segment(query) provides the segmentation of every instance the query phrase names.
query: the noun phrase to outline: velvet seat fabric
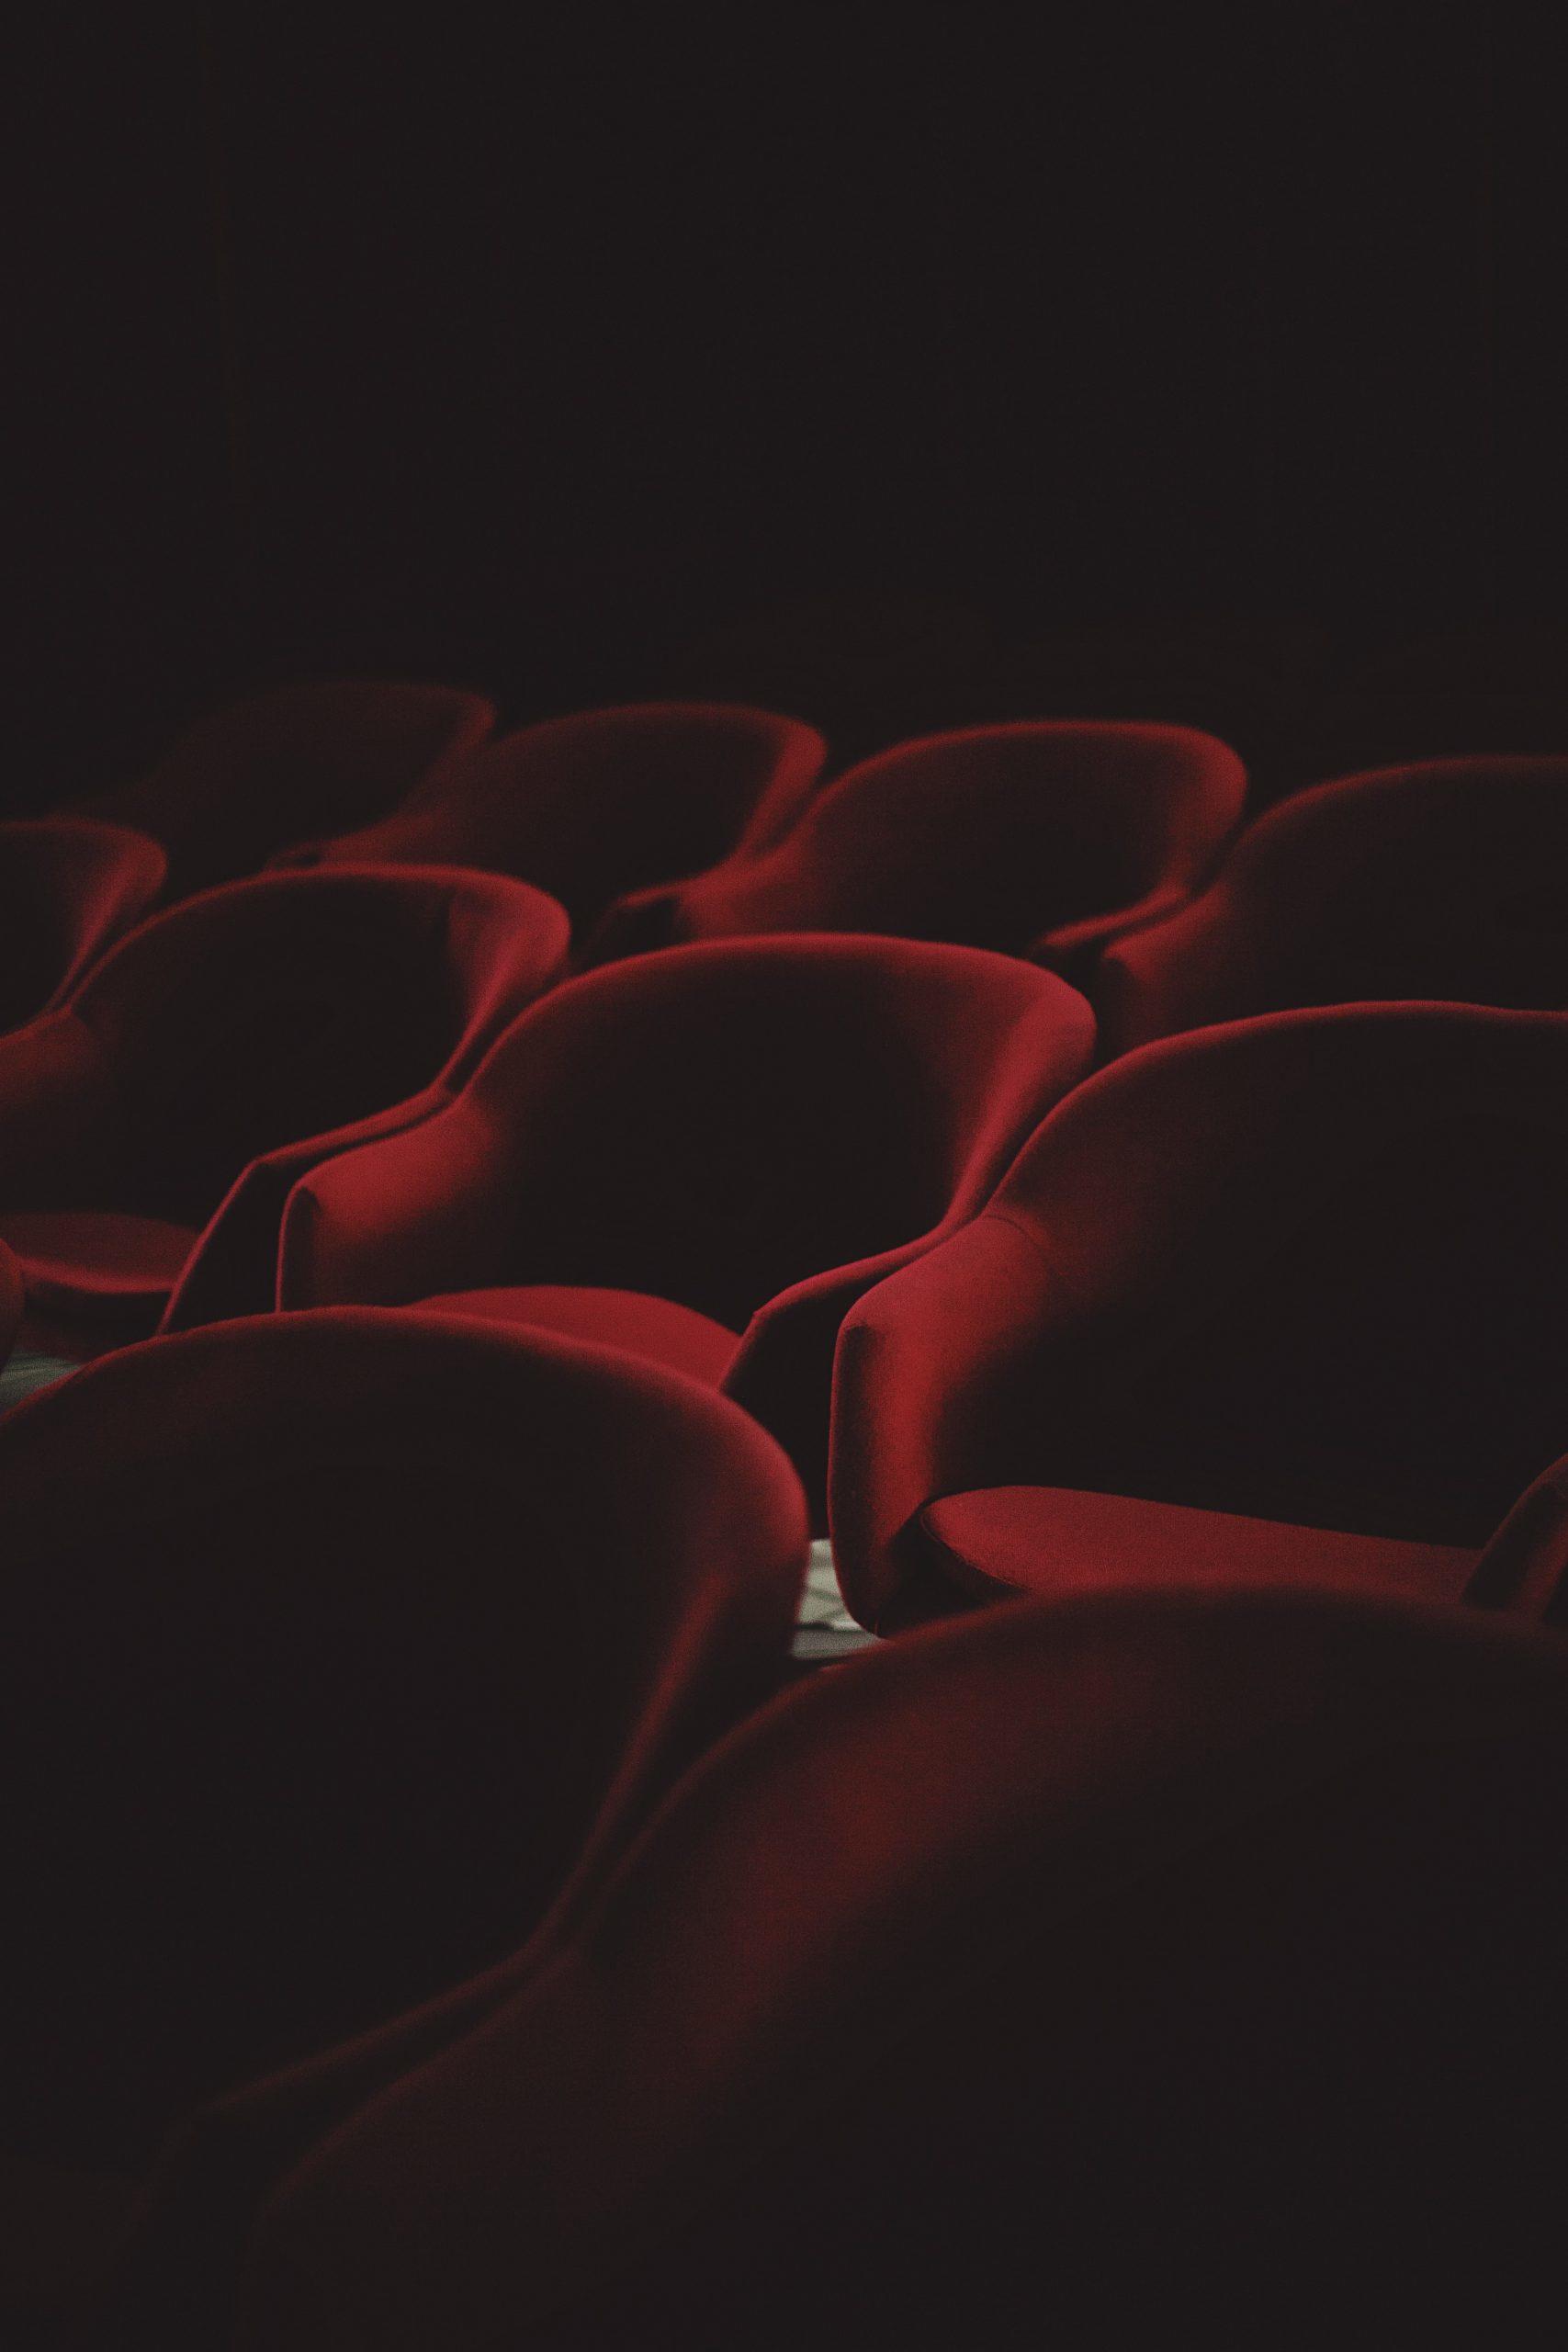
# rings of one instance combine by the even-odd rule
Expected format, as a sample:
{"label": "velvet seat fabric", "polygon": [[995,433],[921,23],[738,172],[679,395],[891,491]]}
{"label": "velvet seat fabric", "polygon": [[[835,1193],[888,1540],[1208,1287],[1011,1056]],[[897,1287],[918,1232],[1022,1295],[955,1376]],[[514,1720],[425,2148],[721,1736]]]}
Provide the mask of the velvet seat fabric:
{"label": "velvet seat fabric", "polygon": [[[976,1221],[864,1297],[844,1321],[835,1369],[829,1510],[838,1569],[850,1608],[873,1627],[954,1604],[980,1576],[1052,1592],[1096,1573],[1202,1577],[1240,1544],[1257,1575],[1274,1577],[1303,1528],[1327,1531],[1319,1565],[1337,1576],[1348,1560],[1343,1538],[1367,1539],[1367,1567],[1406,1578],[1388,1544],[1431,1546],[1438,1597],[1451,1597],[1460,1552],[1479,1553],[1516,1498],[1562,1449],[1568,1385],[1559,1336],[1568,1307],[1568,1250],[1560,1206],[1568,1175],[1568,1021],[1558,1015],[1438,1005],[1372,1005],[1268,1016],[1152,1044],[1098,1073],[1045,1121]],[[1022,1487],[1051,1491],[1025,1507],[993,1492]],[[1213,1511],[1284,1526],[1214,1528]],[[1137,1503],[1187,1506],[1190,1521],[1159,1509],[1142,1521]],[[1082,1507],[1062,1488],[1122,1500]]]}
{"label": "velvet seat fabric", "polygon": [[450,686],[395,681],[344,680],[276,687],[218,708],[195,721],[143,775],[83,802],[83,813],[138,828],[161,842],[168,853],[171,888],[177,896],[252,873],[273,854],[303,836],[363,824],[388,812],[446,761],[470,752],[489,736],[497,714],[486,697]]}
{"label": "velvet seat fabric", "polygon": [[1263,815],[1240,834],[1207,890],[1177,913],[1111,945],[1094,976],[1093,989],[1106,1056],[1177,1031],[1292,1007],[1385,998],[1438,1000],[1558,1009],[1568,1006],[1568,893],[1556,878],[1568,860],[1568,758],[1445,760],[1347,777],[1306,790]]}
{"label": "velvet seat fabric", "polygon": [[[667,1352],[671,1307],[706,1319],[700,1343],[715,1367],[726,1336],[737,1335],[723,1385],[782,1439],[815,1493],[821,1484],[833,1340],[845,1307],[883,1273],[929,1248],[981,1207],[1024,1136],[1085,1070],[1093,1028],[1084,1001],[1052,974],[976,951],[850,936],[701,944],[579,977],[517,1020],[449,1109],[417,1129],[340,1157],[299,1182],[284,1216],[278,1299],[286,1306],[354,1302],[400,1304],[485,1289],[525,1295],[491,1311],[528,1313],[527,1291],[548,1286],[546,1319],[559,1328],[574,1290],[595,1333],[615,1323],[630,1341]],[[694,1326],[681,1321],[681,1358]]]}
{"label": "velvet seat fabric", "polygon": [[1019,1605],[870,1652],[778,1701],[700,1765],[514,1995],[278,2165],[244,2175],[237,2127],[192,2138],[149,2213],[100,2341],[277,2348],[530,2346],[621,2352],[684,2342],[775,2352],[810,2341],[827,2299],[836,2341],[1119,2343],[1173,2308],[1235,2326],[1213,2341],[1330,2341],[1348,2307],[1374,2328],[1479,2288],[1506,2335],[1551,2271],[1556,2172],[1540,2170],[1568,2082],[1556,2021],[1568,1943],[1560,1858],[1568,1809],[1568,1651],[1533,1629],[1454,1611],[1318,1595],[1225,1593]]}
{"label": "velvet seat fabric", "polygon": [[22,1254],[29,1299],[43,1314],[68,1317],[88,1310],[108,1314],[159,1315],[181,1277],[200,1237],[197,1225],[114,1211],[76,1211],[11,1214],[4,1220],[10,1247]]}
{"label": "velvet seat fabric", "polygon": [[12,821],[0,826],[0,1032],[19,1026],[67,993],[99,956],[152,906],[164,886],[167,864],[158,842],[128,828],[79,819],[56,818]]}
{"label": "velvet seat fabric", "polygon": [[0,1514],[5,1515],[6,1802],[0,1837],[13,1906],[0,1962],[0,2137],[14,2154],[131,2167],[186,2105],[432,1996],[514,1951],[574,1870],[594,1871],[682,1764],[777,1682],[807,1561],[799,1485],[773,1443],[738,1409],[694,1384],[604,1351],[442,1318],[341,1311],[243,1321],[122,1350],[18,1408],[0,1427]]}
{"label": "velvet seat fabric", "polygon": [[795,930],[877,933],[941,940],[1020,955],[1038,946],[1043,959],[1066,968],[1118,929],[1180,902],[1203,878],[1241,812],[1247,776],[1238,757],[1218,740],[1186,729],[1129,723],[1050,721],[981,727],[902,744],[852,768],[819,795],[789,834],[771,848],[750,847],[691,881],[629,898],[610,914],[584,952],[594,961],[697,938]]}
{"label": "velvet seat fabric", "polygon": [[21,1267],[13,1251],[0,1241],[0,1372],[4,1369],[21,1325],[25,1295],[25,1285]]}
{"label": "velvet seat fabric", "polygon": [[1127,1497],[1043,1487],[1001,1487],[941,1498],[920,1513],[919,1532],[926,1544],[939,1549],[944,1572],[959,1586],[993,1600],[1015,1590],[1040,1594],[1079,1587],[1100,1591],[1179,1573],[1184,1583],[1255,1586],[1344,1583],[1352,1589],[1384,1589],[1430,1600],[1460,1600],[1475,1574],[1478,1555],[1472,1549],[1371,1537]]}
{"label": "velvet seat fabric", "polygon": [[544,895],[506,878],[431,869],[273,876],[224,887],[151,919],[104,958],[57,1009],[0,1040],[0,1232],[24,1262],[34,1310],[51,1322],[47,1343],[81,1354],[146,1329],[167,1309],[171,1329],[274,1305],[278,1227],[290,1184],[324,1154],[416,1121],[446,1102],[506,1020],[551,982],[564,961],[569,930],[563,911]]}
{"label": "velvet seat fabric", "polygon": [[422,1302],[424,1308],[507,1325],[522,1324],[593,1343],[618,1347],[714,1385],[720,1385],[740,1344],[740,1334],[676,1302],[618,1289],[543,1284],[493,1288],[434,1295]]}
{"label": "velvet seat fabric", "polygon": [[522,729],[447,766],[401,811],[360,831],[299,848],[284,862],[408,862],[470,865],[517,875],[558,897],[581,930],[619,893],[703,868],[738,843],[765,847],[797,816],[816,787],[828,749],[818,731],[799,721],[739,704],[653,703],[577,713]]}

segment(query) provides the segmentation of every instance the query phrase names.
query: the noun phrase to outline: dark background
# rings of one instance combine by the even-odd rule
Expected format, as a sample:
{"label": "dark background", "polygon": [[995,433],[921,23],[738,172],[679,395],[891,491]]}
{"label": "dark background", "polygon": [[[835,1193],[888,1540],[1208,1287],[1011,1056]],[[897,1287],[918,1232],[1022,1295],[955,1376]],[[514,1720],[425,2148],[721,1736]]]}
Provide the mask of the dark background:
{"label": "dark background", "polygon": [[957,7],[732,12],[725,28],[643,7],[539,11],[480,34],[455,12],[385,16],[378,40],[299,16],[188,9],[109,26],[60,11],[12,87],[24,178],[11,243],[22,394],[11,803],[26,807],[132,764],[198,704],[253,682],[337,671],[407,671],[490,686],[513,718],[679,683],[682,639],[799,597],[930,597],[972,606],[998,638],[1101,621],[1297,615],[1324,631],[1342,663],[1404,631],[1558,612],[1568,496],[1563,367],[1556,354],[1566,169],[1546,61],[1475,9],[1339,7],[1146,18],[1112,8],[1012,17]]}

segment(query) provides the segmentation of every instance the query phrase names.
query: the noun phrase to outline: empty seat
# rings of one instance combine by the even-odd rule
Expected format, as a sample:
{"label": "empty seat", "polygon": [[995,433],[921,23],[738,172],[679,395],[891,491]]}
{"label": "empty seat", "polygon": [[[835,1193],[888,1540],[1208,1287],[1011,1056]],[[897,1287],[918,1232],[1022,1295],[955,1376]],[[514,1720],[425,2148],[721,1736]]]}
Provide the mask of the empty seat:
{"label": "empty seat", "polygon": [[340,838],[300,846],[284,863],[383,861],[463,864],[515,874],[560,898],[579,928],[590,923],[618,893],[703,868],[739,842],[765,846],[796,816],[816,786],[828,750],[821,736],[799,721],[739,705],[658,703],[576,713],[523,729],[448,766],[409,806],[390,818]]}
{"label": "empty seat", "polygon": [[22,1261],[41,1343],[78,1354],[150,1329],[178,1290],[177,1321],[261,1310],[273,1305],[278,1221],[289,1183],[325,1152],[425,1115],[450,1098],[504,1022],[552,980],[564,960],[569,928],[562,910],[541,893],[506,878],[428,869],[278,876],[226,886],[149,920],[102,960],[55,1010],[0,1040],[0,1233]]}
{"label": "empty seat", "polygon": [[442,762],[472,750],[491,733],[496,712],[486,697],[454,687],[394,681],[349,680],[281,686],[231,703],[196,720],[143,775],[82,803],[85,813],[137,827],[163,843],[169,854],[171,885],[177,895],[251,873],[275,852],[302,836],[365,823],[395,807]]}
{"label": "empty seat", "polygon": [[249,2352],[518,2345],[615,2352],[683,2344],[796,2352],[831,2311],[831,2339],[922,2346],[1130,2343],[1179,2308],[1222,2342],[1332,2342],[1351,2310],[1381,2338],[1472,2291],[1511,2340],[1554,2275],[1564,2063],[1559,2017],[1568,1933],[1560,1860],[1568,1815],[1568,1652],[1535,1631],[1456,1613],[1283,1595],[1029,1605],[874,1650],[776,1702],[699,1766],[525,1987],[258,2181],[213,2230],[213,2172],[237,2147],[215,2130],[186,2151],[187,2237],[124,2278],[108,2342],[243,2343]]}
{"label": "empty seat", "polygon": [[1438,1005],[1357,1007],[1270,1016],[1152,1045],[1100,1072],[1043,1124],[976,1221],[864,1298],[844,1322],[836,1365],[829,1508],[836,1559],[849,1607],[873,1627],[981,1598],[1114,1581],[1353,1581],[1458,1599],[1497,1523],[1568,1435],[1568,1233],[1560,1208],[1568,1177],[1568,1018]]}
{"label": "empty seat", "polygon": [[782,1438],[812,1487],[820,1486],[833,1339],[845,1306],[872,1283],[975,1213],[1033,1125],[1082,1073],[1093,1045],[1086,1003],[1053,974],[976,951],[854,937],[787,938],[703,944],[587,974],[557,990],[512,1026],[452,1106],[422,1127],[321,1166],[296,1186],[284,1220],[278,1296],[282,1306],[442,1299],[449,1307],[618,1341],[725,1385]]}
{"label": "empty seat", "polygon": [[1428,999],[1558,1009],[1568,1001],[1568,758],[1439,761],[1338,779],[1303,793],[1267,812],[1242,832],[1204,892],[1166,920],[1111,944],[1092,984],[1107,1055],[1177,1031],[1296,1006],[1384,999]]}
{"label": "empty seat", "polygon": [[691,1756],[778,1684],[806,1566],[806,1520],[799,1485],[771,1440],[725,1399],[620,1354],[445,1318],[341,1311],[246,1320],[118,1351],[0,1422],[0,1516],[4,1516],[6,1798],[0,1832],[9,1909],[0,1971],[0,2143],[19,2157],[131,2171],[185,2105],[399,2012],[513,1954],[573,1871],[593,1872]]}
{"label": "empty seat", "polygon": [[1240,813],[1247,782],[1240,760],[1218,740],[1176,726],[1057,721],[983,727],[903,744],[850,770],[818,796],[790,833],[772,847],[746,849],[687,883],[630,897],[609,914],[585,952],[594,961],[697,938],[795,930],[836,930],[930,938],[1020,955],[1037,947],[1043,959],[1066,969],[1106,936],[1181,901],[1204,877]]}
{"label": "empty seat", "polygon": [[15,821],[0,826],[0,1033],[33,1018],[68,990],[115,940],[133,925],[155,900],[164,882],[164,854],[152,839],[126,828],[81,819],[56,818]]}

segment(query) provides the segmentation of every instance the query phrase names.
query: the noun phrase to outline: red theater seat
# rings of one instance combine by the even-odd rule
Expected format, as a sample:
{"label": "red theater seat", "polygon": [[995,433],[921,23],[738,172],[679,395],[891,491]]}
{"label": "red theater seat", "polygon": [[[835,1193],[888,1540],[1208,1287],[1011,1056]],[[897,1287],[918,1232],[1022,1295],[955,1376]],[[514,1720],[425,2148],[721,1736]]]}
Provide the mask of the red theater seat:
{"label": "red theater seat", "polygon": [[548,984],[564,961],[569,928],[562,910],[540,892],[502,877],[429,869],[271,876],[228,886],[152,918],[111,952],[54,1011],[0,1040],[0,1233],[24,1263],[32,1307],[49,1329],[45,1343],[79,1354],[147,1329],[173,1297],[172,1326],[267,1308],[273,1304],[278,1226],[289,1184],[325,1153],[419,1119],[446,1102],[504,1022]]}
{"label": "red theater seat", "polygon": [[1365,1581],[1457,1599],[1496,1523],[1568,1435],[1568,1018],[1462,1007],[1371,1005],[1272,1016],[1152,1045],[1097,1075],[1044,1123],[977,1220],[864,1297],[844,1323],[835,1371],[829,1510],[838,1569],[850,1607],[874,1627],[980,1596],[1116,1582]]}
{"label": "red theater seat", "polygon": [[828,750],[820,734],[798,721],[739,705],[654,703],[575,714],[525,728],[445,768],[402,811],[356,832],[304,845],[280,862],[409,862],[469,865],[515,874],[560,898],[579,927],[590,923],[618,893],[705,867],[737,843],[766,846],[794,820],[815,789]]}
{"label": "red theater seat", "polygon": [[1426,999],[1554,1009],[1568,1006],[1568,758],[1438,761],[1340,779],[1309,790],[1265,813],[1241,834],[1206,890],[1169,918],[1112,944],[1092,983],[1106,1055],[1184,1029],[1297,1006],[1386,999]]}
{"label": "red theater seat", "polygon": [[276,687],[220,708],[197,720],[143,776],[83,802],[85,813],[140,828],[163,843],[169,854],[172,886],[178,895],[252,872],[274,852],[306,834],[366,823],[395,806],[442,763],[480,745],[494,726],[495,709],[484,696],[448,686],[400,682],[350,680]]}
{"label": "red theater seat", "polygon": [[171,2258],[177,2174],[118,2287],[115,2322],[163,2345],[241,2343],[251,2352],[520,2345],[615,2352],[686,2344],[788,2352],[818,2338],[908,2346],[1134,2343],[1180,2312],[1215,2343],[1333,2343],[1353,2310],[1381,2341],[1461,2290],[1478,2290],[1506,2342],[1556,2272],[1557,2142],[1568,2075],[1559,2023],[1568,1932],[1559,1862],[1568,1823],[1568,1648],[1529,1627],[1393,1603],[1279,1595],[1102,1598],[999,1611],[863,1655],[776,1702],[699,1765],[526,1984],[455,2041],[241,2183],[237,2115],[186,2147],[184,2259]]}
{"label": "red theater seat", "polygon": [[429,1302],[620,1342],[723,1383],[784,1442],[808,1479],[819,1483],[833,1340],[845,1306],[874,1281],[974,1215],[1032,1127],[1082,1073],[1093,1043],[1085,1003],[1053,974],[976,951],[878,939],[788,938],[704,944],[584,976],[558,989],[512,1027],[452,1107],[425,1126],[321,1166],[297,1186],[284,1221],[279,1304]]}
{"label": "red theater seat", "polygon": [[604,1351],[452,1320],[357,1310],[247,1320],[117,1351],[0,1423],[0,1517],[4,1517],[6,1803],[0,1834],[8,1916],[0,1958],[0,2145],[34,2160],[131,2168],[185,2105],[410,2007],[514,1952],[573,1871],[592,1874],[690,1757],[778,1684],[806,1566],[805,1500],[783,1454],[747,1416],[704,1388]]}
{"label": "red theater seat", "polygon": [[53,818],[0,825],[0,1032],[20,1025],[68,992],[105,951],[145,913],[163,888],[166,871],[164,852],[152,839],[126,828],[79,819]]}
{"label": "red theater seat", "polygon": [[1120,929],[1179,903],[1203,879],[1241,811],[1247,779],[1240,760],[1218,740],[1181,728],[1129,723],[1051,721],[983,727],[902,744],[850,770],[818,796],[788,835],[773,846],[744,846],[715,869],[660,892],[641,892],[614,909],[585,952],[598,961],[695,938],[795,930],[848,931],[938,939],[1021,955],[1032,949],[1062,968]]}

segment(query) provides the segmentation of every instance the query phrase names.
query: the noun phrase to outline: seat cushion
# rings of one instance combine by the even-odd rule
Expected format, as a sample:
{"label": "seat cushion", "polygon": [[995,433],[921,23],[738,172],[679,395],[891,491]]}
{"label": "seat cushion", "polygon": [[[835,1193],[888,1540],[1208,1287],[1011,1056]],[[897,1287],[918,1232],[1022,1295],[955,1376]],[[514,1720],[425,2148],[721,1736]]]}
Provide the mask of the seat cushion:
{"label": "seat cushion", "polygon": [[498,1288],[437,1295],[420,1302],[423,1307],[507,1323],[524,1324],[593,1343],[613,1346],[671,1367],[708,1385],[719,1385],[739,1344],[739,1335],[694,1310],[658,1296],[609,1288],[538,1285]]}
{"label": "seat cushion", "polygon": [[68,1316],[130,1315],[162,1308],[199,1238],[196,1227],[109,1210],[15,1214],[0,1217],[0,1236],[22,1263],[29,1306]]}
{"label": "seat cushion", "polygon": [[958,1493],[928,1505],[919,1522],[946,1573],[965,1589],[997,1595],[996,1588],[1041,1595],[1089,1589],[1168,1583],[1283,1586],[1312,1584],[1400,1591],[1438,1600],[1461,1599],[1480,1555],[1472,1550],[1325,1530],[1162,1502],[1088,1491],[1031,1487],[1007,1487]]}

